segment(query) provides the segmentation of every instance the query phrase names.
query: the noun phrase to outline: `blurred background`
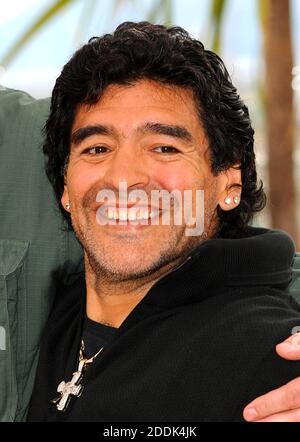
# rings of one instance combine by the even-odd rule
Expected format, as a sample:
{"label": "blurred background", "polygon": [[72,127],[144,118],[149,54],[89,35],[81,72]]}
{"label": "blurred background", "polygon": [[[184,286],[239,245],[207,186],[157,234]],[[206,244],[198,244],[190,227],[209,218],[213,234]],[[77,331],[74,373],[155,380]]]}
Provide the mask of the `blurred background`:
{"label": "blurred background", "polygon": [[300,0],[65,0],[0,0],[0,82],[3,86],[24,90],[39,99],[50,96],[56,78],[74,51],[91,37],[112,31],[120,22],[147,20],[158,23],[180,25],[204,43],[206,47],[215,51],[223,58],[235,84],[250,111],[256,133],[256,151],[259,175],[264,182],[268,197],[268,206],[256,219],[255,224],[286,230],[291,234],[300,251]]}

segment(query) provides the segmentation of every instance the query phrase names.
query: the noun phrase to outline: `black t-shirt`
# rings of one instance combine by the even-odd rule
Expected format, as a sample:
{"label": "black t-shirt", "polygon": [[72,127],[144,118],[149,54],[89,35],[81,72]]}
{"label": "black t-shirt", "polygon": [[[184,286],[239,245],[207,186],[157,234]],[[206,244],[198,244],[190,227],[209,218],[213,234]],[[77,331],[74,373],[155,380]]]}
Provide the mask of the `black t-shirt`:
{"label": "black t-shirt", "polygon": [[82,338],[84,342],[84,355],[86,358],[90,358],[96,354],[100,349],[102,347],[106,346],[110,341],[113,337],[117,329],[117,328],[105,325],[94,321],[90,319],[86,316],[84,321],[83,332]]}
{"label": "black t-shirt", "polygon": [[[117,328],[98,323],[90,319],[86,316],[84,320],[83,330],[82,334],[82,338],[84,342],[84,357],[89,358],[93,357],[101,348],[106,346],[114,336],[117,330]],[[72,398],[68,407],[68,413],[65,414],[66,419],[64,420],[71,422],[77,421],[76,417],[78,413],[82,414],[82,410],[84,410],[87,404],[85,405],[86,397],[83,393],[79,398]],[[101,357],[101,354],[97,357]]]}

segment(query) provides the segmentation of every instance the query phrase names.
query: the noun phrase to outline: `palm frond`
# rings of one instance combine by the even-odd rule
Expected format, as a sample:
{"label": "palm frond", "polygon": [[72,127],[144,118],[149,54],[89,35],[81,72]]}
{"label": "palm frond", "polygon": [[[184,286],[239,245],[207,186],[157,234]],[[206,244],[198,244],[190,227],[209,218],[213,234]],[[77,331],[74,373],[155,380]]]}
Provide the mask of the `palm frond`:
{"label": "palm frond", "polygon": [[221,45],[220,43],[221,39],[221,31],[225,9],[226,8],[228,4],[228,0],[213,0],[212,2],[211,13],[211,19],[213,27],[213,42],[212,47],[215,52],[219,52]]}
{"label": "palm frond", "polygon": [[173,4],[172,0],[165,0],[160,3],[162,3],[163,11],[163,17],[165,25],[171,25],[173,21]]}
{"label": "palm frond", "polygon": [[258,0],[258,6],[259,16],[261,23],[264,29],[265,26],[268,14],[268,0]]}

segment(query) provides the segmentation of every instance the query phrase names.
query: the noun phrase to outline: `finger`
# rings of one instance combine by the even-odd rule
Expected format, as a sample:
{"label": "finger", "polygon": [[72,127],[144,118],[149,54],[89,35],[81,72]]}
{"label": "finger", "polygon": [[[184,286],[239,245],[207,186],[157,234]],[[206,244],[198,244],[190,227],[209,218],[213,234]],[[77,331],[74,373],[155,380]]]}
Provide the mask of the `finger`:
{"label": "finger", "polygon": [[287,384],[260,397],[251,402],[244,410],[244,419],[251,422],[260,420],[276,414],[286,412],[300,408],[300,378],[296,378]]}
{"label": "finger", "polygon": [[256,421],[259,422],[300,422],[300,409],[296,409],[298,410],[294,410],[283,413],[275,414],[266,418]]}
{"label": "finger", "polygon": [[300,333],[295,333],[294,335],[290,336],[287,340],[282,343],[277,345],[276,348],[278,355],[285,359],[290,360],[300,360]]}

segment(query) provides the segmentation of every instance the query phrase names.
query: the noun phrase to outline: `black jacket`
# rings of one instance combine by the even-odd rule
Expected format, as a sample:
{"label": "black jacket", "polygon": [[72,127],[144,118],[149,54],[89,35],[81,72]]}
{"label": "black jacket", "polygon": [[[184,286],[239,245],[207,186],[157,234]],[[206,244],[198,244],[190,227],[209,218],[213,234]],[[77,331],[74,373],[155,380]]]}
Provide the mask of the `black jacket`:
{"label": "black jacket", "polygon": [[[206,241],[194,252],[185,264],[159,280],[121,325],[111,343],[106,347],[88,370],[83,394],[86,400],[75,399],[83,404],[76,419],[82,421],[241,421],[243,409],[254,398],[286,383],[300,374],[300,363],[283,360],[275,353],[275,345],[289,336],[293,328],[300,325],[300,306],[284,292],[290,280],[294,246],[290,238],[282,232],[253,228],[248,228],[247,232],[235,239],[221,238]],[[62,380],[70,380],[77,365],[85,307],[85,283],[83,274],[72,286],[64,287],[59,293],[43,337],[35,386],[28,417],[28,421],[53,421],[66,419],[68,411],[58,412],[50,402],[56,395],[57,384]]]}

